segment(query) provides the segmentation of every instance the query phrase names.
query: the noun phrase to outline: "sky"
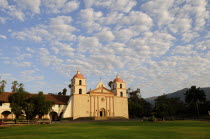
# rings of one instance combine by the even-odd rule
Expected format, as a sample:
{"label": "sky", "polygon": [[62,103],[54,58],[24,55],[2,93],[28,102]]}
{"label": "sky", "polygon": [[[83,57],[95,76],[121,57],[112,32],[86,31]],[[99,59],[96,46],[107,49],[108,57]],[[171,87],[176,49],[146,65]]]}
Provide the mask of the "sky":
{"label": "sky", "polygon": [[210,0],[0,0],[0,72],[1,80],[7,80],[5,91],[11,91],[12,81],[17,81],[24,84],[26,91],[33,93],[40,91],[47,93],[57,93],[67,88],[69,93],[68,85],[78,69],[87,79],[87,90],[95,88],[97,84],[101,79],[106,85],[118,75],[126,82],[127,86],[133,89],[140,88],[142,97],[150,97],[172,92],[195,85],[198,87],[210,87]]}

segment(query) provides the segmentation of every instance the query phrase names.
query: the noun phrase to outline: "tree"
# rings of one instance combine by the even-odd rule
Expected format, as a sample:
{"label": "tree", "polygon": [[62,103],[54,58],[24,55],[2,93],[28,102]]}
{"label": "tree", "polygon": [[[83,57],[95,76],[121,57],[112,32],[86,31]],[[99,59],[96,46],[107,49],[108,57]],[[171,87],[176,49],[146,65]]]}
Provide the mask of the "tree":
{"label": "tree", "polygon": [[62,95],[61,91],[60,93],[59,91],[58,95]]}
{"label": "tree", "polygon": [[5,84],[8,83],[4,80],[3,79],[0,83],[1,83],[0,92],[0,93],[4,92]]}
{"label": "tree", "polygon": [[136,90],[131,90],[130,87],[127,91],[128,95],[128,104],[129,112],[129,116],[133,118],[138,117],[149,116],[151,112],[152,108],[151,109],[151,104],[146,101],[142,98],[140,93],[140,89],[137,88]]}
{"label": "tree", "polygon": [[67,90],[68,89],[64,88],[62,94],[63,95],[65,96],[67,92]]}
{"label": "tree", "polygon": [[13,93],[17,91],[17,87],[18,83],[17,81],[13,81],[12,84],[13,84],[12,88],[11,88]]}
{"label": "tree", "polygon": [[71,90],[72,85],[70,84],[68,86]]}
{"label": "tree", "polygon": [[21,83],[19,85],[19,89],[23,89],[24,85],[25,84]]}
{"label": "tree", "polygon": [[162,118],[164,121],[166,117],[169,116],[169,109],[170,105],[166,95],[164,95],[157,97],[155,100],[155,105],[154,109],[158,116],[162,117]]}
{"label": "tree", "polygon": [[163,95],[158,97],[155,99],[155,105],[154,110],[157,114],[157,116],[162,118],[164,120],[169,117],[170,118],[174,119],[175,114],[176,115],[179,115],[183,110],[184,106],[183,102],[181,102],[180,98],[168,98],[167,95]]}
{"label": "tree", "polygon": [[38,115],[40,119],[44,114],[48,114],[54,104],[54,102],[47,100],[46,99],[44,95],[43,96],[43,92],[40,91],[37,95],[33,95],[30,99],[29,102],[35,106],[33,110],[34,111],[28,111],[31,112],[29,116],[31,115],[31,117],[29,117],[30,119],[35,118],[36,115]]}
{"label": "tree", "polygon": [[70,83],[68,86],[70,89],[70,96],[71,94],[71,89],[72,85]]}
{"label": "tree", "polygon": [[193,104],[197,114],[197,117],[199,117],[199,108],[198,104],[201,103],[205,102],[206,100],[206,95],[204,91],[202,90],[199,89],[201,88],[196,88],[196,86],[191,86],[191,88],[186,91],[185,96],[185,101],[188,105]]}
{"label": "tree", "polygon": [[108,85],[111,89],[111,86],[113,82],[114,81],[109,81]]}
{"label": "tree", "polygon": [[16,115],[16,119],[20,118],[18,117],[21,116],[25,106],[27,102],[27,100],[29,97],[29,93],[23,90],[25,89],[21,88],[23,89],[16,89],[18,88],[14,89],[17,91],[15,92],[9,96],[10,107],[12,112]]}

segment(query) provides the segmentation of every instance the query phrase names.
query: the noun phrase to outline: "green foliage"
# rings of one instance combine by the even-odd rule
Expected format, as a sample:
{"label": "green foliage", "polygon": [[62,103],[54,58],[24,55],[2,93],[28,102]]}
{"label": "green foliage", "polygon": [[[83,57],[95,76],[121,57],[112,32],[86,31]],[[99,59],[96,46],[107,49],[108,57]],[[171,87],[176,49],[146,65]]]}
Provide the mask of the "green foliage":
{"label": "green foliage", "polygon": [[157,97],[155,100],[155,105],[154,110],[157,114],[157,116],[162,118],[164,120],[167,118],[173,119],[174,116],[177,115],[183,111],[184,111],[184,105],[182,101],[181,102],[180,98],[169,98],[165,95],[164,95]]}
{"label": "green foliage", "polygon": [[9,99],[11,110],[16,116],[17,120],[18,118],[22,113],[23,109],[25,108],[27,104],[27,100],[29,97],[29,93],[23,90],[25,89],[22,88],[20,89],[16,89],[16,92],[11,95],[10,95]]}
{"label": "green foliage", "polygon": [[111,86],[113,82],[114,81],[109,81],[108,85],[111,89]]}
{"label": "green foliage", "polygon": [[65,96],[67,92],[67,90],[68,89],[64,88],[62,94],[63,95]]}
{"label": "green foliage", "polygon": [[33,110],[33,114],[34,116],[38,115],[40,117],[44,115],[44,114],[48,114],[54,104],[54,102],[46,100],[44,94],[43,96],[43,92],[39,92],[37,95],[33,95],[30,99],[31,99],[31,103],[35,106]]}
{"label": "green foliage", "polygon": [[151,109],[151,104],[146,101],[142,98],[140,93],[140,89],[137,88],[136,90],[131,90],[130,87],[127,91],[128,95],[128,102],[129,114],[130,118],[141,117],[145,116],[149,116],[151,112],[152,108]]}
{"label": "green foliage", "polygon": [[3,79],[0,83],[1,83],[0,89],[0,93],[4,92],[5,84],[8,83],[4,80]]}
{"label": "green foliage", "polygon": [[186,91],[185,96],[185,102],[189,105],[194,105],[194,107],[197,113],[197,117],[199,117],[199,103],[204,103],[206,100],[206,95],[204,91],[202,90],[199,89],[201,88],[196,88],[196,86],[192,86],[191,88]]}
{"label": "green foliage", "polygon": [[13,84],[12,88],[11,88],[13,93],[17,91],[17,87],[18,83],[17,81],[13,81],[12,84]]}
{"label": "green foliage", "polygon": [[157,120],[157,119],[153,114],[152,116],[148,118],[148,121],[156,122]]}
{"label": "green foliage", "polygon": [[16,116],[16,118],[20,118],[18,117],[21,116],[22,112],[24,111],[26,115],[26,119],[28,119],[30,120],[35,118],[37,114],[40,117],[49,112],[54,104],[52,101],[49,101],[45,99],[45,97],[41,91],[36,95],[30,96],[30,94],[28,92],[24,91],[23,84],[20,84],[19,87],[21,88],[16,89],[16,92],[12,94],[9,98],[9,99],[11,110]]}

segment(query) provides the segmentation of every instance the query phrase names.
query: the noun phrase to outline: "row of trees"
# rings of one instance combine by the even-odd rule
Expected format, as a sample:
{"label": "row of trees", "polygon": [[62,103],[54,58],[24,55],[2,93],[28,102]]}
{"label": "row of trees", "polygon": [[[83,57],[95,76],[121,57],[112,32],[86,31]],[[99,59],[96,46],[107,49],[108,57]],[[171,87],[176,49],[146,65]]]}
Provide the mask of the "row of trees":
{"label": "row of trees", "polygon": [[61,95],[66,96],[67,90],[68,89],[64,88],[63,91],[58,93],[58,95]]}
{"label": "row of trees", "polygon": [[[16,115],[16,119],[18,119],[23,113],[24,112],[26,116],[26,119],[31,120],[33,119],[38,115],[40,119],[44,114],[48,114],[54,104],[54,102],[45,99],[45,97],[42,91],[35,95],[36,94],[30,94],[23,88],[24,86],[21,82],[20,84],[16,81],[12,82],[13,85],[12,88],[13,95],[12,93],[9,97],[9,101],[12,113],[13,113]],[[4,92],[4,90],[6,82],[7,81],[3,80],[1,82],[1,92]]]}
{"label": "row of trees", "polygon": [[[206,96],[204,91],[199,88],[196,88],[196,86],[193,86],[187,90],[185,94],[185,102],[183,102],[178,98],[168,98],[167,95],[163,95],[156,98],[154,107],[149,103],[144,100],[141,96],[140,91],[140,89],[134,90],[128,89],[127,91],[128,95],[129,107],[129,116],[132,118],[139,117],[143,117],[154,116],[164,119],[162,120],[169,119],[174,119],[174,117],[190,117],[194,116],[199,117],[200,113],[205,114],[207,114],[207,111],[210,110],[210,101],[206,101]],[[199,105],[200,107],[202,109],[199,109]]]}
{"label": "row of trees", "polygon": [[[21,86],[24,84],[20,83],[19,85],[17,81],[14,81],[12,82],[13,86],[11,88],[13,93],[14,92],[15,92],[17,88],[17,85]],[[0,93],[5,92],[4,87],[5,89],[5,85],[8,83],[4,80],[3,80],[1,81],[0,82],[1,86],[0,87]]]}

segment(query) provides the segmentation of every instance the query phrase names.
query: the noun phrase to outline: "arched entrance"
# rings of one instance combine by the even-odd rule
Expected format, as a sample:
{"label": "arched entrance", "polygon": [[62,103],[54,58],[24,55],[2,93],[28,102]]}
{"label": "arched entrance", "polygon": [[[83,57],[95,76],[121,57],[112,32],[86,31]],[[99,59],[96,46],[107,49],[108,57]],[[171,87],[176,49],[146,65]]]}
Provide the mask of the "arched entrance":
{"label": "arched entrance", "polygon": [[55,112],[50,112],[49,116],[50,114],[50,119],[53,121],[57,121],[58,119],[58,114]]}
{"label": "arched entrance", "polygon": [[11,119],[12,119],[12,113],[9,111],[5,111],[1,113],[4,119],[4,120]]}
{"label": "arched entrance", "polygon": [[63,116],[63,112],[61,112],[59,116],[59,117],[61,120]]}
{"label": "arched entrance", "polygon": [[106,113],[104,108],[103,107],[100,111],[100,117],[106,117]]}

